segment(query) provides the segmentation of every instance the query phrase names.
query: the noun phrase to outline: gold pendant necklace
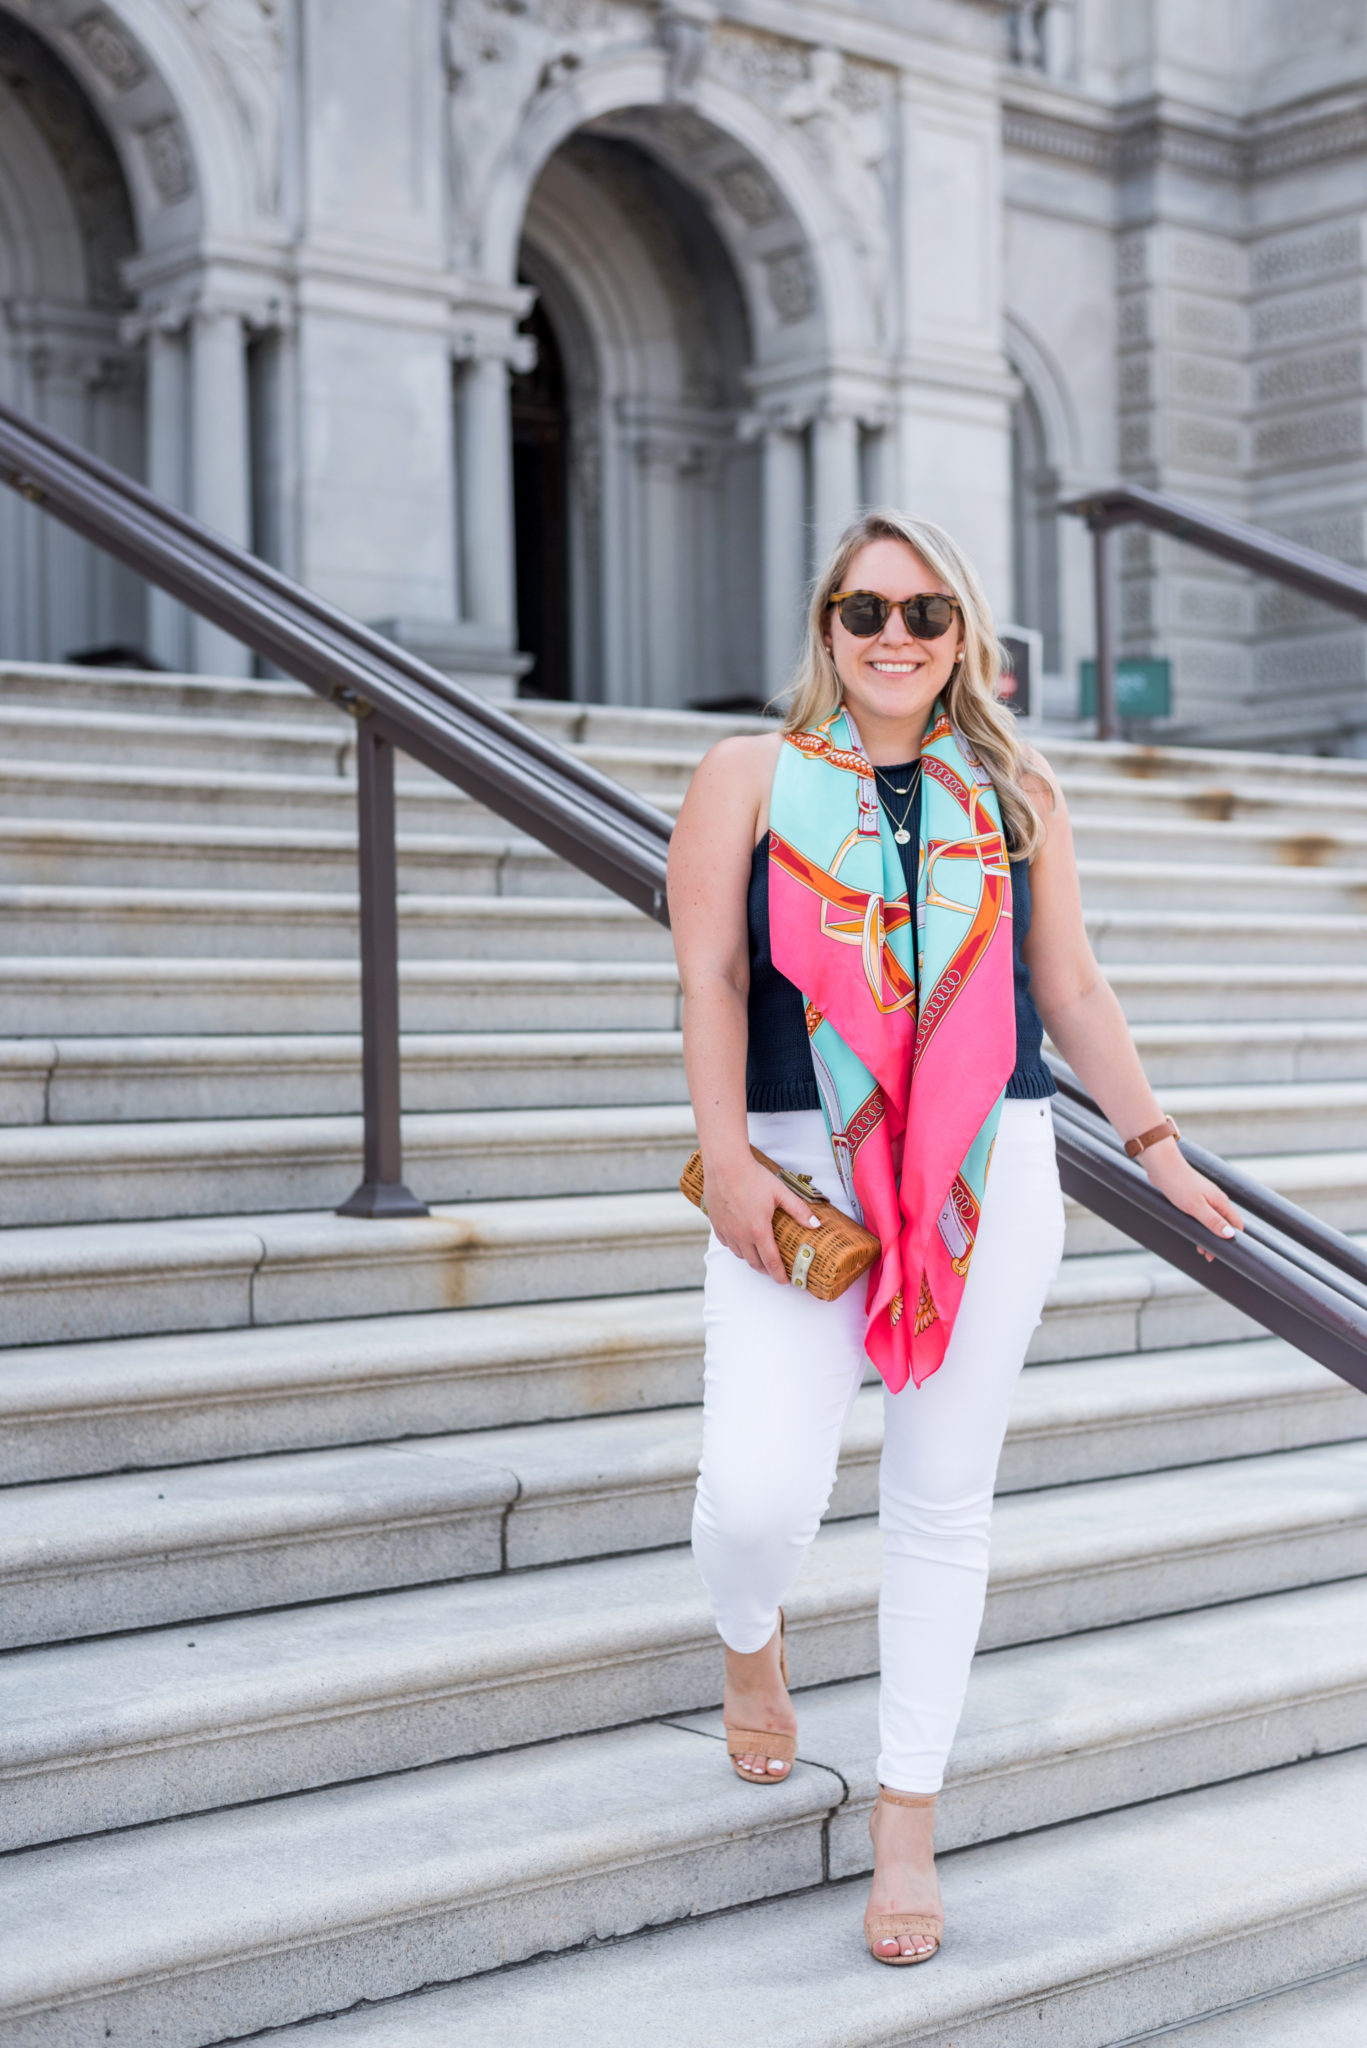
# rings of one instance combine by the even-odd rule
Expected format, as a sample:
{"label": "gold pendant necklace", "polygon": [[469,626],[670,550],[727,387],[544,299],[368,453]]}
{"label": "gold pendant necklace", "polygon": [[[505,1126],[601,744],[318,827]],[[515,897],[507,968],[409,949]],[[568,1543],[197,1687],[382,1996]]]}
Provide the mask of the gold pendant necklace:
{"label": "gold pendant necklace", "polygon": [[[904,786],[888,784],[892,793],[899,796],[908,795],[908,801],[899,820],[893,820],[889,805],[889,815],[894,825],[894,838],[897,844],[904,845],[910,842],[911,835],[906,828],[906,824],[919,782],[921,763],[918,758],[910,783]],[[882,772],[875,766],[875,778]]]}

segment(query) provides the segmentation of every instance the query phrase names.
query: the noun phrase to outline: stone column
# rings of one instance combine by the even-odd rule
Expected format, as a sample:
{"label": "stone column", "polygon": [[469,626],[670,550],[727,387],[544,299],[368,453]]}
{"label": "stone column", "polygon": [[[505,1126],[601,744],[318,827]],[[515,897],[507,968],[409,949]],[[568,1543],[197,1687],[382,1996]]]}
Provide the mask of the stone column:
{"label": "stone column", "polygon": [[764,611],[763,634],[765,690],[773,696],[788,684],[802,635],[806,570],[804,449],[800,435],[788,427],[772,422],[763,431],[762,474],[763,502],[762,574]]}
{"label": "stone column", "polygon": [[508,364],[502,354],[491,351],[478,353],[464,365],[461,382],[460,425],[460,534],[462,614],[467,620],[507,632],[510,643],[515,617],[515,591],[512,462]]}
{"label": "stone column", "polygon": [[[197,519],[232,541],[247,546],[250,538],[250,458],[245,334],[242,316],[235,311],[200,306],[191,317],[189,437],[191,509]],[[251,651],[207,620],[191,618],[192,659],[198,672],[242,676],[251,674]]]}
{"label": "stone column", "polygon": [[[187,461],[186,434],[188,420],[186,347],[181,320],[154,318],[146,329],[146,417],[148,486],[156,495],[179,509],[185,506]],[[154,659],[173,671],[184,669],[189,663],[189,617],[184,607],[155,586],[148,586],[147,617],[148,650]]]}
{"label": "stone column", "polygon": [[860,507],[859,455],[859,422],[852,413],[825,411],[816,418],[812,427],[814,524],[818,567]]}

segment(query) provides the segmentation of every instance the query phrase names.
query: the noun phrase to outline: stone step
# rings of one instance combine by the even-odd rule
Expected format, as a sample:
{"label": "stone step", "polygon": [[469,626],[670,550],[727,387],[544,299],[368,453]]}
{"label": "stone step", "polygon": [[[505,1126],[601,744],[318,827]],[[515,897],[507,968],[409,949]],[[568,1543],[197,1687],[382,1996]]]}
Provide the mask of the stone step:
{"label": "stone step", "polygon": [[[1239,861],[1255,865],[1361,867],[1367,847],[1367,791],[1343,790],[1334,799],[1332,820],[1326,819],[1320,797],[1277,796],[1275,783],[1203,786],[1180,778],[1150,780],[1132,790],[1118,813],[1115,778],[1091,773],[1084,767],[1066,769],[1063,778],[1078,845],[1085,855],[1106,859],[1118,851],[1157,861]],[[347,776],[216,765],[201,767],[141,763],[126,749],[116,749],[112,759],[49,761],[11,758],[0,763],[0,816],[13,820],[83,820],[166,826],[173,824],[355,833],[355,782]],[[453,785],[419,770],[400,756],[396,776],[401,832],[485,836],[511,831],[498,816]],[[651,800],[672,815],[682,797],[690,766],[686,763],[655,779]]]}
{"label": "stone step", "polygon": [[[423,1313],[336,1322],[52,1344],[0,1351],[0,1470],[14,1482],[447,1432],[677,1406],[701,1398],[701,1295],[693,1288],[669,1293]],[[1309,1428],[1311,1414],[1325,1407],[1321,1396],[1303,1401]]]}
{"label": "stone step", "polygon": [[[137,955],[349,957],[356,948],[357,903],[345,891],[7,886],[0,887],[0,942],[12,955]],[[485,897],[411,893],[400,899],[401,943],[409,958],[672,958],[669,932],[617,898]],[[1089,936],[1101,963],[1235,965],[1359,966],[1367,949],[1367,915],[1102,908],[1086,913]]]}
{"label": "stone step", "polygon": [[[721,1669],[715,1635],[690,1553],[680,1548],[360,1597],[19,1651],[0,1661],[7,1844],[78,1833],[602,1727],[643,1715],[683,1712],[715,1702]],[[1364,1451],[1312,1451],[1005,1499],[998,1505],[984,1647],[1070,1638],[1090,1630],[1361,1575]],[[824,1685],[875,1671],[879,1542],[869,1521],[827,1524],[788,1603],[794,1685]],[[1235,1668],[1291,1693],[1299,1666],[1272,1657]],[[1362,1635],[1330,1637],[1340,1656],[1364,1657]]]}
{"label": "stone step", "polygon": [[[1354,1812],[1367,1790],[1367,1762],[1351,1752],[947,1855],[940,1864],[948,1931],[942,1953],[909,1990],[900,1973],[871,1963],[859,1932],[868,1890],[863,1878],[708,1917],[686,1908],[675,1925],[625,1941],[594,1940],[589,1929],[576,1952],[300,2025],[284,2033],[281,2048],[437,2048],[458,2039],[501,2048],[552,2038],[563,2048],[626,2048],[641,2041],[643,2013],[669,2048],[715,2048],[719,2042],[762,2041],[771,2048],[1036,2048],[1088,2048],[1152,2038],[1181,2041],[1172,2027],[1357,1963],[1367,1942],[1367,1852]],[[1252,2031],[1223,2038],[1290,2048],[1295,2037]],[[396,1992],[416,1980],[409,1974],[389,1973]],[[326,1994],[330,2012],[343,2001],[329,1978]]]}
{"label": "stone step", "polygon": [[[8,886],[0,887],[0,942],[8,952],[37,958],[50,955],[224,957],[351,958],[358,952],[358,907],[355,897],[343,891]],[[617,897],[494,897],[411,892],[399,899],[401,946],[408,959],[673,959],[670,932]],[[1345,942],[1337,927],[1356,926],[1357,919],[1302,919],[1307,941],[1324,925],[1334,930],[1323,942],[1328,954]]]}
{"label": "stone step", "polygon": [[1275,974],[1253,962],[1254,947],[1250,943],[1250,964],[1209,964],[1196,960],[1107,960],[1104,972],[1132,1024],[1168,1022],[1222,1024],[1233,1016],[1236,1026],[1265,1021],[1284,1023],[1342,1021],[1367,1018],[1367,966],[1347,962],[1319,963],[1277,962]]}
{"label": "stone step", "polygon": [[1367,1024],[1349,1021],[1221,1021],[1217,1023],[1135,1022],[1131,1030],[1148,1076],[1156,1087],[1247,1082],[1292,1083],[1367,1079]]}
{"label": "stone step", "polygon": [[1367,917],[1360,915],[1269,912],[1229,909],[1220,912],[1179,908],[1168,911],[1120,907],[1086,911],[1087,931],[1097,958],[1107,971],[1112,964],[1261,964],[1264,973],[1283,964],[1359,965],[1367,955]]}
{"label": "stone step", "polygon": [[[701,1398],[701,1296],[681,1292],[288,1326],[45,1345],[0,1352],[0,1466],[10,1483],[449,1432],[453,1425],[470,1430],[681,1406]],[[1004,1489],[1350,1437],[1366,1426],[1356,1392],[1273,1337],[1146,1353],[1137,1378],[1124,1357],[1040,1366],[1023,1382],[999,1481]]]}
{"label": "stone step", "polygon": [[[677,1191],[493,1201],[438,1206],[430,1216],[381,1222],[318,1211],[28,1227],[0,1231],[0,1327],[13,1346],[324,1321],[623,1294],[648,1294],[698,1285],[706,1221]],[[1230,1339],[1257,1332],[1251,1320],[1148,1252],[1131,1251],[1064,1258],[1030,1354],[1038,1358],[1076,1357]]]}
{"label": "stone step", "polygon": [[1240,791],[1244,789],[1293,801],[1302,807],[1321,810],[1341,801],[1350,806],[1355,795],[1367,802],[1367,769],[1359,759],[1189,746],[1150,745],[1125,741],[1109,742],[1047,734],[1037,742],[1061,779],[1082,770],[1124,785],[1143,797],[1154,783],[1169,781]]}
{"label": "stone step", "polygon": [[[339,1033],[0,1039],[0,1124],[29,1126],[153,1121],[182,1118],[349,1114],[360,1107],[360,1038]],[[685,1097],[680,1034],[666,1029],[598,1031],[425,1032],[405,1034],[401,1051],[404,1101],[411,1111],[683,1101]],[[1137,1025],[1135,1038],[1149,1078],[1166,1093],[1182,1086],[1189,1120],[1197,1112],[1220,1124],[1221,1106],[1195,1104],[1206,1088],[1281,1089],[1291,1097],[1300,1086],[1367,1082],[1367,1025],[1333,1024]],[[1292,1135],[1303,1145],[1334,1145],[1341,1133],[1312,1136],[1297,1124]],[[1201,1141],[1238,1148],[1222,1131]],[[1269,1101],[1266,1117],[1282,1118]]]}
{"label": "stone step", "polygon": [[[159,671],[141,671],[7,661],[0,663],[0,706],[66,707],[174,715],[191,718],[336,720],[337,710],[308,687],[287,678],[264,680]],[[522,699],[499,707],[520,721],[570,746],[590,740],[614,746],[640,745],[702,751],[717,739],[736,732],[766,730],[766,722],[756,717],[601,705],[548,703]]]}
{"label": "stone step", "polygon": [[[656,1548],[687,1540],[701,1440],[699,1411],[682,1408],[175,1467],[0,1489],[0,1578],[6,1589],[0,1648],[40,1642],[303,1600]],[[1111,1361],[1032,1369],[1018,1391],[1001,1491],[1024,1492],[1199,1459],[1269,1453],[1289,1436],[1301,1443],[1367,1437],[1367,1406],[1334,1376],[1295,1356],[1250,1364],[1223,1350],[1212,1364],[1189,1352],[1125,1367]],[[876,1513],[882,1390],[870,1385],[855,1399],[829,1518]]]}
{"label": "stone step", "polygon": [[[354,831],[209,824],[154,826],[140,823],[0,819],[0,885],[252,890],[330,890],[355,895],[357,859]],[[495,831],[474,835],[400,833],[398,840],[400,887],[407,893],[513,896],[604,895],[607,889],[529,839]]]}
{"label": "stone step", "polygon": [[[1161,2037],[1167,2048],[1360,2048],[1367,2003],[1367,1964],[1360,1964],[1249,2002],[1242,2001],[1218,2015],[1175,2029],[1163,2028]],[[1156,2041],[1160,2036],[1150,2033],[1145,2040]]]}
{"label": "stone step", "polygon": [[[0,2027],[32,2039],[101,2035],[198,2044],[366,2001],[361,2040],[400,2015],[371,2002],[462,1978],[473,2002],[492,1992],[523,2006],[524,2032],[490,2036],[478,2006],[446,2006],[447,2039],[566,2039],[563,2026],[528,2025],[525,1992],[548,1968],[488,1979],[510,1962],[591,1944],[570,1970],[659,1950],[662,1941],[601,1947],[604,1939],[784,1894],[789,1915],[839,1914],[846,1943],[857,1940],[875,1730],[869,1686],[805,1698],[801,1765],[759,1800],[728,1772],[721,1744],[696,1726],[639,1725],[32,1850],[1,1865]],[[1313,1956],[1320,1969],[1356,1959],[1342,1928],[1346,1895],[1355,1898],[1352,1934],[1367,1928],[1367,1863],[1352,1813],[1367,1780],[1360,1744],[1367,1721],[1362,1589],[1334,1588],[1300,1602],[1280,1601],[985,1659],[940,1822],[949,1958],[991,1926],[991,1886],[954,1881],[980,1844],[1012,1858],[1014,1915],[1047,1882],[1054,1916],[1070,1897],[1094,1900],[1147,1877],[1140,1935],[1203,1847],[1220,1860],[1223,1925],[1261,1828],[1276,1838],[1279,1860],[1255,1865],[1264,1883],[1256,1925],[1284,1972],[1253,1980],[1255,1994],[1305,1972],[1305,1925],[1316,1902],[1339,1946]],[[1113,1858],[1105,1887],[1075,1837],[1110,1833]],[[1228,1990],[1211,1966],[1211,1928],[1200,1922],[1204,2010]],[[1071,1837],[1073,1893],[1045,1863],[1059,1836]],[[799,2039],[745,2028],[683,2036],[696,2041]],[[1299,1787],[1294,1817],[1315,1823],[1313,1844],[1288,1830],[1287,1787]],[[1072,1819],[1082,1786],[1118,1811]],[[1325,1646],[1326,1625],[1349,1623],[1357,1654]],[[1154,1959],[1126,1918],[1121,1955]],[[1301,1939],[1266,1940],[1276,1907]],[[1097,1914],[1068,1912],[1073,1950]],[[755,1912],[709,1920],[704,1933],[757,1921]],[[978,1969],[975,1995],[1001,1991],[998,1972]],[[842,2000],[832,2045],[849,2041],[850,2007]],[[1227,1784],[1187,1790],[1202,1765]],[[1292,1658],[1293,1682],[1269,1655],[1269,1641]],[[1298,1765],[1297,1754],[1323,1746],[1337,1753]],[[808,2006],[829,2026],[832,2006],[825,1998]],[[749,1976],[727,1970],[728,2000]],[[69,1930],[60,1946],[42,1937],[55,1924]],[[884,1984],[864,1955],[865,1983]],[[706,1968],[690,1993],[705,1998]],[[1182,1669],[1180,1698],[1167,1674]]]}
{"label": "stone step", "polygon": [[[296,1115],[0,1127],[0,1228],[200,1217],[336,1206],[360,1178],[363,1128],[360,1116]],[[406,1113],[402,1122],[407,1182],[430,1204],[671,1190],[697,1140],[688,1102],[608,1102],[593,1106],[506,1107]],[[1306,1083],[1165,1091],[1165,1101],[1186,1136],[1234,1158],[1256,1156],[1258,1176],[1348,1231],[1367,1226],[1367,1083]],[[1103,1244],[1078,1208],[1068,1249],[1093,1252]],[[629,1078],[621,1076],[616,1093],[629,1094]]]}
{"label": "stone step", "polygon": [[[196,1217],[321,1207],[343,1201],[361,1179],[363,1127],[361,1117],[292,1116],[0,1129],[0,1228]],[[404,1169],[409,1184],[430,1202],[461,1203],[675,1188],[696,1138],[687,1102],[632,1106],[508,1108],[406,1114],[403,1119]]]}
{"label": "stone step", "polygon": [[1367,878],[1367,804],[1359,821],[1321,831],[1311,829],[1304,806],[1296,811],[1293,823],[1279,827],[1237,817],[1224,822],[1168,813],[1147,789],[1142,802],[1123,812],[1116,809],[1114,785],[1102,785],[1107,798],[1092,805],[1071,783],[1065,788],[1078,854],[1086,861],[1134,860],[1154,864],[1177,864],[1223,868],[1237,864],[1252,869],[1331,870],[1341,876]]}
{"label": "stone step", "polygon": [[[357,796],[354,778],[241,769],[235,766],[201,769],[126,762],[54,762],[10,760],[0,763],[0,814],[10,819],[53,820],[66,818],[154,826],[215,823],[234,828],[281,827],[288,830],[356,832]],[[454,785],[425,776],[421,780],[403,756],[396,762],[396,792],[401,831],[483,835],[512,829]]]}
{"label": "stone step", "polygon": [[[1327,790],[1313,781],[1281,783],[1271,761],[1276,758],[1289,767],[1293,757],[1240,757],[1240,765],[1227,776],[1183,773],[1180,761],[1140,780],[1118,778],[1088,756],[1074,757],[1051,738],[1043,747],[1059,775],[1075,825],[1103,828],[1108,818],[1141,816],[1158,824],[1229,827],[1265,835],[1285,846],[1276,857],[1294,864],[1315,863],[1344,837],[1351,847],[1367,826],[1367,782],[1355,776]],[[1296,757],[1296,768],[1308,767],[1305,757]]]}
{"label": "stone step", "polygon": [[[156,827],[140,823],[49,819],[0,821],[0,886],[278,890],[354,892],[356,872],[354,832],[260,825],[186,824]],[[1261,845],[1251,848],[1248,861],[1236,861],[1227,850],[1208,848],[1195,859],[1152,844],[1154,832],[1142,818],[1097,838],[1096,852],[1081,837],[1079,867],[1085,903],[1094,911],[1188,902],[1201,910],[1263,908],[1271,912],[1360,914],[1367,906],[1367,834],[1359,866],[1266,864]],[[606,889],[523,836],[511,836],[493,821],[493,829],[475,835],[401,833],[398,844],[401,886],[409,892],[504,896],[603,895]]]}
{"label": "stone step", "polygon": [[[65,1125],[212,1118],[353,1114],[361,1105],[359,1036],[316,1034],[0,1040],[0,1125]],[[407,1033],[401,1042],[403,1097],[413,1112],[685,1101],[680,1033],[659,1030]]]}
{"label": "stone step", "polygon": [[[353,960],[145,957],[9,955],[0,958],[0,1033],[30,1037],[97,1035],[354,1032],[359,1014],[359,971]],[[678,981],[673,961],[552,961],[406,960],[401,964],[402,1017],[410,1031],[560,1030],[670,1028],[679,1022]],[[1367,1021],[1367,966],[1281,966],[1275,976],[1250,966],[1108,965],[1107,976],[1133,1025],[1196,1026],[1217,1038],[1232,1008],[1231,1047],[1261,1021],[1295,1033],[1308,1018],[1311,1032]]]}
{"label": "stone step", "polygon": [[[0,956],[0,1032],[62,1039],[75,1032],[141,1038],[151,1032],[177,1034],[357,1032],[359,1026],[360,980],[358,960],[266,958],[42,956]],[[679,1024],[681,1003],[675,962],[660,960],[403,960],[400,967],[401,1016],[409,1032],[523,1032],[671,1030]],[[1329,1007],[1367,1015],[1367,970],[1333,972],[1325,984]]]}
{"label": "stone step", "polygon": [[1255,905],[1276,918],[1303,913],[1318,919],[1332,914],[1359,918],[1367,908],[1367,870],[1333,866],[1268,866],[1207,859],[1200,867],[1173,861],[1139,857],[1136,847],[1117,843],[1107,857],[1080,853],[1077,863],[1084,904],[1090,918],[1112,911],[1130,911],[1150,915],[1168,903],[1179,913],[1212,913],[1225,908],[1241,917],[1253,915]]}
{"label": "stone step", "polygon": [[[1241,861],[1255,865],[1356,867],[1367,857],[1367,792],[1344,791],[1334,799],[1334,821],[1326,821],[1318,797],[1280,799],[1273,786],[1206,787],[1181,779],[1147,781],[1131,793],[1118,814],[1115,778],[1082,769],[1068,769],[1063,778],[1078,845],[1085,854],[1105,859],[1119,851],[1158,861]],[[355,834],[356,789],[350,777],[219,765],[203,767],[146,764],[115,759],[54,761],[10,759],[0,762],[0,816],[13,820],[88,820],[128,824],[282,828]],[[486,836],[511,830],[494,812],[400,757],[396,771],[400,830],[408,833]],[[689,770],[685,763],[652,789],[652,800],[672,815],[681,798]]]}
{"label": "stone step", "polygon": [[320,722],[289,715],[245,719],[230,715],[190,717],[173,711],[138,711],[69,705],[32,704],[11,700],[0,703],[0,746],[9,760],[44,763],[79,762],[211,771],[219,759],[235,770],[321,776],[355,775],[355,730],[353,721],[338,710]]}

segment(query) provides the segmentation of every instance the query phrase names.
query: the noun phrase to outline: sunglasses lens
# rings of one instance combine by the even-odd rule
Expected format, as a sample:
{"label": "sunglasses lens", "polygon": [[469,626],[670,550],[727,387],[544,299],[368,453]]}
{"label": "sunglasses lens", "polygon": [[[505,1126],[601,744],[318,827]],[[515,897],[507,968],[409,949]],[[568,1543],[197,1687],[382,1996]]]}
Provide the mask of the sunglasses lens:
{"label": "sunglasses lens", "polygon": [[838,610],[842,624],[849,633],[858,638],[870,637],[878,633],[886,622],[890,608],[887,601],[873,593],[855,592],[843,598],[839,603]]}
{"label": "sunglasses lens", "polygon": [[954,620],[954,608],[951,600],[941,595],[924,595],[911,602],[906,608],[906,618],[908,629],[914,636],[924,639],[938,638],[948,631]]}

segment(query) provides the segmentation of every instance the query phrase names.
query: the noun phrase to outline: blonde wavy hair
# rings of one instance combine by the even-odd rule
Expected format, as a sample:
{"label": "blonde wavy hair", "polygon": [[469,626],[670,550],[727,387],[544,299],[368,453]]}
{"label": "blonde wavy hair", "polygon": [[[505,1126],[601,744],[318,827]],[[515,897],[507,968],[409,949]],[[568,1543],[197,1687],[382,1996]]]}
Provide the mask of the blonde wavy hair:
{"label": "blonde wavy hair", "polygon": [[1026,764],[1011,712],[996,699],[1001,657],[991,612],[975,570],[951,536],[937,524],[885,509],[866,512],[843,532],[814,587],[803,645],[794,676],[783,730],[790,732],[817,726],[834,714],[842,702],[842,687],[825,639],[832,594],[843,588],[851,561],[866,544],[887,538],[911,547],[959,602],[965,645],[944,693],[949,719],[984,765],[997,793],[1013,858],[1032,858],[1043,843],[1046,831],[1021,783]]}

